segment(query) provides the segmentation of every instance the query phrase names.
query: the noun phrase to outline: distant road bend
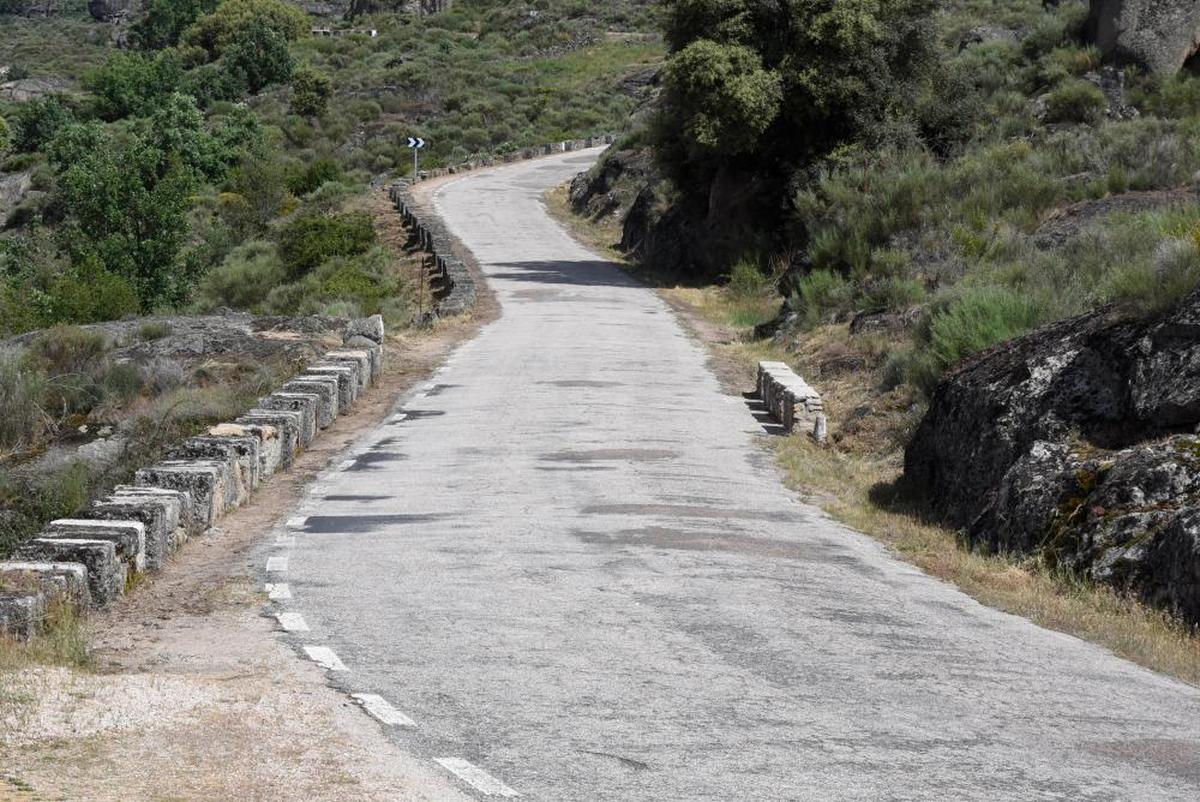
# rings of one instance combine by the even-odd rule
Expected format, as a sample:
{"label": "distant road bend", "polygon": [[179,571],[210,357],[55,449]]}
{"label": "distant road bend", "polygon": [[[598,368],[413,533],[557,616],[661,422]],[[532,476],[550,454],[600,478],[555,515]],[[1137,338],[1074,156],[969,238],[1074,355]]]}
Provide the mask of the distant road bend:
{"label": "distant road bend", "polygon": [[589,150],[472,174],[438,190],[437,209],[479,261],[502,306],[502,316],[456,352],[430,385],[404,400],[390,420],[359,442],[349,460],[317,481],[298,518],[288,575],[295,608],[312,627],[301,642],[330,648],[347,668],[330,676],[349,692],[376,694],[415,723],[389,729],[396,743],[453,771],[472,796],[516,794],[536,800],[1190,800],[1200,799],[1200,690],[1129,664],[1094,646],[984,606],[888,555],[879,544],[834,522],[787,491],[753,435],[763,432],[740,398],[725,394],[706,366],[706,355],[656,295],[571,239],[541,207],[542,192],[588,167],[598,153]]}

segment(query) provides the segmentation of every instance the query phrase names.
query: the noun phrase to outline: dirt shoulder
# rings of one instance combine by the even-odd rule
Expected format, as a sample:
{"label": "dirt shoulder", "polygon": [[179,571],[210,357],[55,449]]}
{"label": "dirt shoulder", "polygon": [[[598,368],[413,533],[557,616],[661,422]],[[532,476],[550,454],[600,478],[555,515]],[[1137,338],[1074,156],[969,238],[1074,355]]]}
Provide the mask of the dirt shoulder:
{"label": "dirt shoulder", "polygon": [[157,799],[440,800],[461,798],[444,774],[393,745],[375,721],[325,683],[324,672],[278,641],[257,576],[262,547],[283,525],[308,483],[359,437],[379,424],[408,389],[427,378],[457,344],[473,335],[479,325],[474,317],[439,322],[432,330],[389,337],[384,375],[350,415],[340,417],[286,473],[279,473],[258,490],[251,503],[222,519],[220,529],[190,541],[165,567],[113,607],[90,616],[87,623],[92,663],[85,669],[34,665],[0,678],[0,799],[153,800]]}

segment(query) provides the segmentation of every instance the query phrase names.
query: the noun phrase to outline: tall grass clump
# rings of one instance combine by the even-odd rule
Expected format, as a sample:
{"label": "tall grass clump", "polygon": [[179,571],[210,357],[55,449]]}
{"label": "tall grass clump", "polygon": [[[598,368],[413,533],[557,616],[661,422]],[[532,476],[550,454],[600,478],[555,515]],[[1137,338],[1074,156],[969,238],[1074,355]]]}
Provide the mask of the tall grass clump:
{"label": "tall grass clump", "polygon": [[0,450],[16,450],[34,437],[44,418],[44,413],[41,406],[46,389],[45,375],[39,371],[28,368],[19,356],[10,352],[2,352],[0,356]]}
{"label": "tall grass clump", "polygon": [[929,351],[943,368],[993,345],[1026,332],[1039,322],[1038,308],[1025,296],[1006,287],[987,286],[964,290],[942,310],[933,314],[929,323]]}

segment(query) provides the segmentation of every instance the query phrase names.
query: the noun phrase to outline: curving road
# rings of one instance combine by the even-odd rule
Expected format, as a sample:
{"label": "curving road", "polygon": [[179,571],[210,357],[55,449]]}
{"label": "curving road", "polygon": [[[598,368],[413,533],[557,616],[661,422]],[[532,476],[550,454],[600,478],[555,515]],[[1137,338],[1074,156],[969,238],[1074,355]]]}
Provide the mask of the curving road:
{"label": "curving road", "polygon": [[462,177],[438,191],[437,206],[451,228],[475,254],[502,304],[502,316],[456,352],[426,391],[405,399],[395,415],[317,483],[293,525],[296,541],[286,573],[293,609],[312,629],[286,637],[332,649],[348,669],[329,676],[348,691],[377,694],[416,725],[389,729],[398,745],[459,772],[468,795],[516,793],[537,800],[742,800],[931,799],[1194,800],[1200,797],[1200,691],[1124,662],[1101,649],[989,608],[889,557],[881,547],[794,500],[754,437],[763,433],[741,398],[724,394],[705,364],[706,356],[656,296],[568,237],[539,204],[543,191],[589,166],[595,151],[520,164]]}

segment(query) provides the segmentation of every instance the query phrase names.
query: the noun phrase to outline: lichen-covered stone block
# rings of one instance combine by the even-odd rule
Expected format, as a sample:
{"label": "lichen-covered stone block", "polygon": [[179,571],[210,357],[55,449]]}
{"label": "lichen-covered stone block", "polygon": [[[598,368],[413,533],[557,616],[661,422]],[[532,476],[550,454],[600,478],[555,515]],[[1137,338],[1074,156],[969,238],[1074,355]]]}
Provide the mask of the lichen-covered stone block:
{"label": "lichen-covered stone block", "polygon": [[258,438],[251,435],[236,437],[217,437],[205,435],[190,438],[171,452],[171,458],[183,460],[213,460],[223,462],[229,467],[231,481],[229,485],[231,492],[226,502],[233,508],[248,500],[259,479],[259,467]]}
{"label": "lichen-covered stone block", "polygon": [[86,514],[92,518],[109,521],[133,520],[141,522],[145,528],[145,565],[148,570],[158,570],[165,564],[167,557],[174,549],[175,530],[178,526],[177,519],[173,525],[168,525],[168,503],[150,498],[117,500],[110,497],[95,502]]}
{"label": "lichen-covered stone block", "polygon": [[50,539],[73,539],[106,540],[115,544],[117,556],[128,564],[134,571],[143,572],[146,568],[145,526],[141,521],[135,520],[61,519],[57,519],[46,525],[39,537]]}
{"label": "lichen-covered stone block", "polygon": [[359,336],[353,336],[346,339],[345,346],[349,349],[366,351],[370,357],[372,374],[374,379],[378,378],[382,372],[383,360],[383,346],[367,338]]}
{"label": "lichen-covered stone block", "polygon": [[346,361],[353,361],[359,365],[360,375],[360,389],[364,389],[372,384],[376,377],[372,368],[373,363],[369,351],[362,349],[338,349],[325,353],[324,361],[339,363]]}
{"label": "lichen-covered stone block", "polygon": [[81,563],[87,570],[89,590],[93,606],[105,606],[123,593],[127,578],[127,564],[118,558],[116,544],[108,540],[80,538],[46,538],[38,537],[24,543],[17,551],[17,559],[66,563]]}
{"label": "lichen-covered stone block", "polygon": [[0,561],[0,592],[16,592],[38,591],[48,601],[59,599],[79,607],[86,607],[90,602],[87,570],[84,564],[61,562],[5,561]]}
{"label": "lichen-covered stone block", "polygon": [[311,445],[317,430],[317,411],[320,400],[318,396],[308,393],[276,392],[259,400],[259,408],[299,412],[302,417],[302,423],[300,433],[300,444],[303,448]]}
{"label": "lichen-covered stone block", "polygon": [[385,329],[382,315],[377,314],[369,317],[353,320],[348,324],[345,334],[347,338],[354,336],[361,336],[381,345],[384,341]]}
{"label": "lichen-covered stone block", "polygon": [[316,364],[307,368],[304,373],[297,377],[300,381],[313,376],[336,378],[338,387],[338,402],[339,412],[348,411],[358,396],[358,387],[357,368],[344,364]]}
{"label": "lichen-covered stone block", "polygon": [[4,635],[25,641],[41,630],[44,617],[46,604],[44,596],[39,591],[7,592],[0,590],[0,635]]}
{"label": "lichen-covered stone block", "polygon": [[337,378],[333,377],[312,376],[305,378],[295,378],[288,381],[282,386],[282,391],[288,393],[315,394],[319,399],[316,410],[318,427],[323,429],[332,424],[339,414],[339,396]]}
{"label": "lichen-covered stone block", "polygon": [[254,437],[258,443],[258,482],[263,481],[278,469],[281,458],[281,441],[279,429],[271,424],[239,423],[223,423],[210,428],[207,433],[211,437],[227,438]]}
{"label": "lichen-covered stone block", "polygon": [[301,413],[287,410],[273,410],[254,408],[235,420],[235,424],[251,426],[269,426],[275,428],[279,444],[279,465],[285,469],[290,468],[301,443],[300,436],[303,425],[303,417]]}
{"label": "lichen-covered stone block", "polygon": [[225,510],[229,495],[227,466],[223,463],[208,461],[185,462],[181,461],[169,461],[141,469],[135,475],[135,484],[144,487],[157,487],[188,492],[192,499],[193,524],[199,532],[210,528]]}
{"label": "lichen-covered stone block", "polygon": [[179,548],[186,540],[188,534],[197,531],[193,519],[193,500],[188,492],[174,489],[128,485],[117,485],[107,499],[117,503],[158,504],[163,511],[166,528],[173,533],[171,544],[172,550]]}

